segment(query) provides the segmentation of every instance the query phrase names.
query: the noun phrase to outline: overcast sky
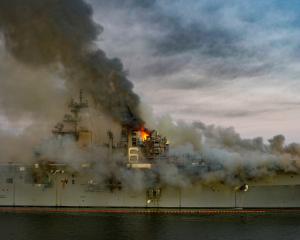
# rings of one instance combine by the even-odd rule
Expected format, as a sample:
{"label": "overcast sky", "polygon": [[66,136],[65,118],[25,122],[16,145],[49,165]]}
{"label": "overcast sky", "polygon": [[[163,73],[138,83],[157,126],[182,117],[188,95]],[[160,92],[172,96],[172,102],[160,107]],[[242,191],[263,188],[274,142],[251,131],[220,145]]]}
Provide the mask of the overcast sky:
{"label": "overcast sky", "polygon": [[226,126],[233,126],[245,137],[263,136],[267,139],[272,136],[279,133],[286,135],[288,141],[300,141],[299,128],[300,108],[299,83],[300,61],[300,2],[296,0],[283,1],[279,0],[253,0],[249,1],[231,0],[114,0],[88,0],[94,8],[95,20],[103,26],[104,30],[98,42],[100,48],[106,51],[109,57],[117,57],[121,59],[129,74],[129,79],[134,83],[136,92],[141,96],[142,100],[151,106],[156,115],[170,114],[174,119],[180,119],[191,122],[199,120],[208,123]]}

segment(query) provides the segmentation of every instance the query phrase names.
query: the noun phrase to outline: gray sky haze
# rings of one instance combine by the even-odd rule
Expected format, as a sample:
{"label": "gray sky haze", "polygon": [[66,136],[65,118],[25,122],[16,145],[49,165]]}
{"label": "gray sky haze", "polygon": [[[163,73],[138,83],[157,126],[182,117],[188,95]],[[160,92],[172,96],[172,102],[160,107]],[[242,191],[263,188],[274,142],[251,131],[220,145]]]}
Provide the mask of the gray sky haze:
{"label": "gray sky haze", "polygon": [[298,122],[300,115],[299,77],[300,69],[299,39],[300,35],[300,3],[296,1],[281,1],[277,0],[263,1],[238,1],[234,0],[224,1],[167,0],[163,1],[117,0],[108,1],[88,0],[94,8],[95,20],[103,26],[104,30],[98,42],[99,46],[111,57],[118,57],[122,60],[136,91],[145,102],[152,107],[156,116],[169,114],[174,118],[190,122],[200,120],[209,124],[232,126],[245,137],[263,136],[266,140],[274,135],[281,133],[286,135],[288,141],[300,141]]}
{"label": "gray sky haze", "polygon": [[[23,14],[17,16],[17,30],[12,31],[5,25],[6,11],[0,12],[0,40],[0,78],[0,129],[21,128],[30,124],[32,119],[43,121],[60,117],[63,110],[58,110],[72,93],[75,83],[72,79],[75,75],[80,85],[86,82],[80,82],[80,70],[90,68],[86,79],[97,78],[101,80],[96,88],[91,80],[90,90],[96,94],[105,109],[109,109],[112,103],[123,111],[129,103],[133,109],[140,101],[152,109],[155,117],[169,115],[175,120],[182,120],[190,123],[197,121],[227,127],[233,126],[244,138],[262,136],[266,141],[276,134],[285,134],[287,142],[300,141],[298,126],[300,115],[300,50],[300,2],[296,0],[283,1],[279,0],[253,0],[249,1],[231,0],[85,0],[90,6],[79,0],[66,1],[60,6],[67,11],[56,11],[54,2],[48,1],[47,15],[32,15],[28,24],[26,17],[34,11],[22,5],[20,0],[14,0],[14,5],[9,1],[3,1],[1,6],[19,9]],[[89,49],[94,55],[88,53],[88,60],[83,64],[75,61],[73,55],[80,57],[80,51],[70,51],[80,48],[85,50],[96,42],[97,51]],[[35,36],[29,41],[28,26],[37,28],[36,34],[42,41],[35,41]],[[72,71],[63,72],[59,67],[53,71],[56,60],[66,68],[72,66]],[[58,37],[52,46],[46,43],[54,32]],[[33,63],[40,66],[28,68],[26,56],[32,57]],[[29,3],[38,9],[43,7],[38,1],[32,0]],[[118,74],[112,76],[107,73],[111,66]],[[15,37],[23,40],[18,44],[12,41]],[[125,90],[116,97],[115,90]],[[118,108],[113,115],[120,119]],[[45,21],[38,25],[39,16]],[[45,25],[54,28],[46,31]],[[84,21],[78,22],[79,17],[83,17]],[[91,16],[97,24],[90,20]],[[101,79],[103,68],[105,73]]]}

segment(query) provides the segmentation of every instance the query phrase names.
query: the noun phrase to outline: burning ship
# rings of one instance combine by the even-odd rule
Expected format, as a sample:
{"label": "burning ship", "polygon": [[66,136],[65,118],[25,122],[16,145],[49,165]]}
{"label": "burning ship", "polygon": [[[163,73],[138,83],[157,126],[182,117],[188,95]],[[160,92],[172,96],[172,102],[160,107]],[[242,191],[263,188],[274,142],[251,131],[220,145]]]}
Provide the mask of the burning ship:
{"label": "burning ship", "polygon": [[[300,145],[290,145],[287,153],[282,149],[281,138],[273,139],[270,146],[265,146],[262,139],[242,140],[237,136],[233,142],[226,137],[221,144],[213,139],[212,149],[206,148],[200,149],[199,154],[180,156],[171,152],[174,142],[168,140],[156,131],[147,129],[139,118],[139,97],[133,90],[133,85],[128,79],[122,63],[119,59],[109,59],[97,43],[103,27],[94,21],[92,7],[83,0],[61,1],[44,0],[42,5],[39,1],[27,1],[25,5],[19,1],[0,1],[0,41],[1,59],[8,65],[2,69],[18,73],[8,80],[15,82],[6,85],[15,87],[20,86],[22,98],[17,102],[17,91],[1,90],[1,98],[5,99],[5,95],[9,95],[5,104],[9,104],[13,94],[12,106],[4,106],[7,108],[19,106],[15,111],[33,113],[31,121],[35,124],[35,113],[44,111],[46,104],[54,105],[52,99],[74,89],[83,88],[102,111],[121,125],[119,133],[108,131],[104,143],[100,143],[95,136],[98,130],[87,127],[82,120],[82,113],[90,107],[81,94],[78,101],[70,101],[70,112],[52,129],[53,137],[34,150],[31,163],[22,161],[22,154],[18,154],[14,162],[1,155],[0,176],[0,206],[51,206],[62,207],[69,206],[94,207],[207,208],[243,208],[300,207]],[[200,124],[196,127],[207,133],[207,138],[214,138],[214,134]],[[37,111],[30,107],[40,101],[45,105]],[[187,130],[184,128],[178,135],[185,135]],[[130,116],[123,117],[123,112]],[[234,158],[235,164],[230,165]],[[44,117],[50,115],[41,113]]]}
{"label": "burning ship", "polygon": [[[197,158],[192,159],[188,165],[183,165],[179,159],[169,154],[169,142],[156,131],[147,129],[140,125],[122,124],[120,135],[117,142],[111,130],[107,132],[106,144],[100,146],[94,142],[93,131],[81,125],[81,112],[89,107],[81,92],[79,101],[72,100],[69,106],[71,112],[65,115],[63,121],[57,124],[53,129],[53,139],[60,144],[58,149],[63,148],[65,144],[65,138],[74,143],[81,153],[87,154],[100,148],[102,153],[97,161],[105,161],[108,165],[113,163],[115,168],[124,171],[121,175],[114,171],[106,173],[101,179],[96,175],[99,170],[97,162],[86,159],[76,166],[45,157],[40,150],[35,150],[34,162],[30,164],[7,163],[1,165],[0,186],[0,206],[40,206],[63,207],[124,207],[157,208],[293,208],[300,207],[300,175],[291,172],[280,173],[270,178],[256,178],[246,177],[234,184],[226,184],[222,181],[209,183],[196,179],[189,185],[177,185],[167,184],[162,181],[158,168],[161,163],[173,164],[179,170],[178,174],[186,168],[199,174],[203,171],[214,171],[205,160]],[[126,178],[143,175],[143,178],[132,178],[131,185],[126,184]],[[148,182],[139,188],[135,187],[140,185],[146,178]]]}

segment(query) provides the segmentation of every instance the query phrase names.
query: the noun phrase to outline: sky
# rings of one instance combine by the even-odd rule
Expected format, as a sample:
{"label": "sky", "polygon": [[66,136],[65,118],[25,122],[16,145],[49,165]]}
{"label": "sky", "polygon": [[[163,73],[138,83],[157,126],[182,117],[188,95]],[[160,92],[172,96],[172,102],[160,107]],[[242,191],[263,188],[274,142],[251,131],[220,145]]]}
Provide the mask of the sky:
{"label": "sky", "polygon": [[150,106],[156,116],[170,115],[176,120],[183,120],[189,122],[198,121],[227,127],[232,126],[244,137],[252,137],[261,136],[267,139],[277,134],[285,134],[287,142],[300,141],[298,123],[300,115],[299,77],[300,69],[300,2],[296,0],[283,1],[277,0],[253,1],[227,0],[109,0],[87,0],[93,6],[95,21],[102,25],[104,30],[97,43],[111,58],[116,57],[121,59],[130,79],[134,84],[134,89],[140,96],[143,102]]}
{"label": "sky", "polygon": [[[0,108],[0,130],[15,130],[36,126],[38,122],[52,126],[63,113],[64,109],[60,107],[73,93],[74,76],[80,77],[80,73],[75,74],[69,82],[60,64],[55,65],[53,56],[60,56],[60,60],[67,59],[69,51],[64,46],[80,45],[82,39],[88,44],[94,43],[108,55],[110,61],[101,50],[97,51],[98,56],[123,71],[122,64],[134,86],[133,90],[140,96],[142,105],[152,109],[154,117],[169,115],[176,121],[184,121],[190,123],[197,121],[224,127],[234,127],[242,137],[249,138],[260,136],[267,140],[278,134],[286,135],[286,142],[300,142],[298,123],[300,116],[300,84],[298,79],[300,71],[300,1],[294,0],[157,0],[85,0],[91,5],[92,9],[81,1],[66,0],[63,5],[50,1],[41,6],[38,1],[31,1],[26,12],[22,7],[27,5],[16,4],[20,0],[14,0],[15,5],[5,1],[1,4],[13,7],[12,15],[19,10],[23,13],[16,15],[20,25],[13,25],[16,34],[9,35],[10,31],[0,33]],[[131,84],[125,77],[118,86],[126,91],[118,96],[128,97],[127,91],[131,92]],[[103,93],[110,93],[102,87],[112,88],[110,84],[100,85],[100,89],[95,90],[102,100],[110,103],[117,98],[106,100]],[[4,30],[6,12],[2,6],[2,26]],[[35,8],[40,6],[44,10],[45,14],[35,14]],[[89,67],[102,69],[96,60]],[[26,14],[32,13],[30,21],[26,21]],[[74,48],[73,55],[80,52],[78,48]],[[89,21],[92,12],[93,19],[97,24]],[[61,39],[68,41],[61,44]],[[55,8],[56,4],[63,8]]]}

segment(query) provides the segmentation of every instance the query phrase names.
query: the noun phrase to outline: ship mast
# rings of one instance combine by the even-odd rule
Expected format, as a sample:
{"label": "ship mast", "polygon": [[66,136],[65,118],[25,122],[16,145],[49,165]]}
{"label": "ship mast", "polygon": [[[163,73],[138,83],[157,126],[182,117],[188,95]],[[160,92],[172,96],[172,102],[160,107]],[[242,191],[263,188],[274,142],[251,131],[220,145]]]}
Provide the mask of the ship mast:
{"label": "ship mast", "polygon": [[81,122],[80,115],[81,109],[88,108],[88,104],[87,100],[84,100],[83,93],[82,89],[81,91],[80,89],[79,97],[79,101],[74,101],[76,100],[72,99],[68,106],[70,110],[70,113],[64,115],[63,121],[56,124],[56,125],[52,131],[55,135],[59,135],[72,134],[76,136],[74,137],[78,137],[78,127],[80,120]]}
{"label": "ship mast", "polygon": [[72,99],[69,105],[70,111],[73,114],[71,119],[67,119],[70,121],[74,123],[74,130],[77,134],[78,132],[78,124],[80,121],[79,112],[80,114],[81,109],[89,107],[88,106],[88,102],[83,100],[83,92],[84,91],[80,90],[79,97],[79,102],[75,101]]}

